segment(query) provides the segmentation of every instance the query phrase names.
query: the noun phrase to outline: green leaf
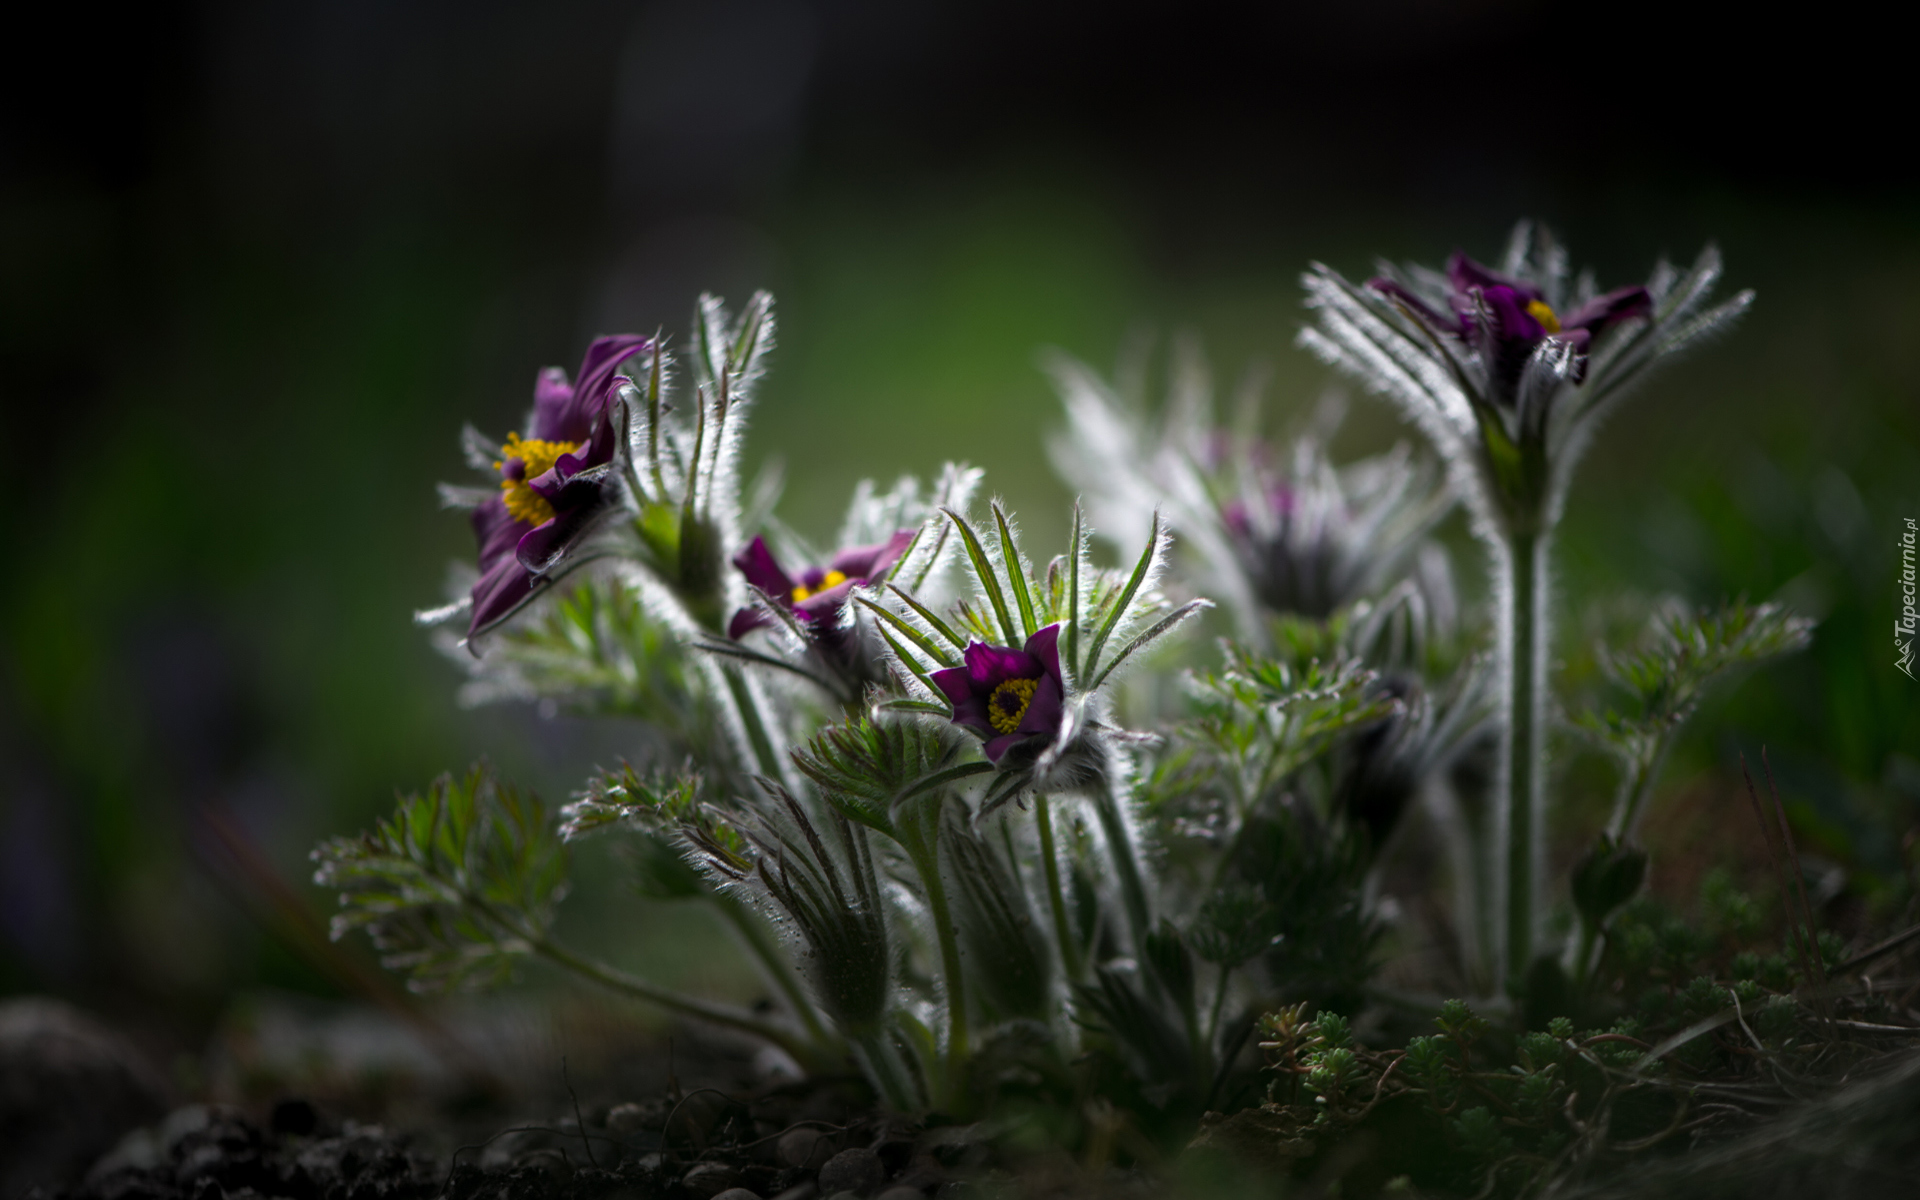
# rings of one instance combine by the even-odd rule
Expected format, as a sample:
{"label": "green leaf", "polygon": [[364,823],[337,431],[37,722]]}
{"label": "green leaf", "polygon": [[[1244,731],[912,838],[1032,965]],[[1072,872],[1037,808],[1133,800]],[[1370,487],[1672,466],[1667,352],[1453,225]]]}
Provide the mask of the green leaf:
{"label": "green leaf", "polygon": [[1025,637],[1030,638],[1039,630],[1025,570],[1006,515],[997,502],[990,506],[997,524],[1003,558],[1019,610]]}
{"label": "green leaf", "polygon": [[921,604],[908,593],[889,583],[887,589],[908,606],[956,649],[964,651],[968,642],[963,638],[931,610]]}
{"label": "green leaf", "polygon": [[1130,641],[1110,662],[1087,687],[1088,691],[1097,690],[1116,669],[1137,651],[1149,645],[1171,631],[1190,617],[1212,606],[1211,601],[1199,599],[1189,602],[1170,613]]}
{"label": "green leaf", "polygon": [[1067,652],[1068,669],[1075,677],[1075,683],[1081,677],[1080,646],[1082,621],[1081,574],[1085,555],[1082,507],[1077,500],[1073,509],[1072,528],[1069,546]]}
{"label": "green leaf", "polygon": [[1097,668],[1102,648],[1126,614],[1135,595],[1147,576],[1157,549],[1162,525],[1160,513],[1155,509],[1146,545],[1122,593],[1110,608],[1088,651],[1083,676],[1091,676]]}
{"label": "green leaf", "polygon": [[905,637],[931,660],[945,667],[959,666],[959,660],[950,653],[935,645],[927,635],[914,627],[901,616],[864,597],[857,597],[858,602],[877,617]]}
{"label": "green leaf", "polygon": [[919,668],[904,646],[883,626],[877,630],[897,659],[923,686],[930,693],[936,695],[941,694],[928,673]]}
{"label": "green leaf", "polygon": [[976,533],[965,519],[951,509],[943,509],[962,536],[963,543],[981,588],[991,605],[1007,645],[1018,647],[1023,641],[1012,621],[1005,596],[993,567]]}

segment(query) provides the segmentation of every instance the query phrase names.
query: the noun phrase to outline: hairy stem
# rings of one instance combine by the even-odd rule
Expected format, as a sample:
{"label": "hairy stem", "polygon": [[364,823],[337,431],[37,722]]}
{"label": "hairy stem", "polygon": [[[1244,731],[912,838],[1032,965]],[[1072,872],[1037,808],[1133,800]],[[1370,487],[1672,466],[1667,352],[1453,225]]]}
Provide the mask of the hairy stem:
{"label": "hairy stem", "polygon": [[1143,951],[1151,924],[1150,910],[1132,836],[1111,785],[1103,781],[1094,788],[1094,808],[1105,836],[1129,922],[1133,945],[1137,951]]}
{"label": "hairy stem", "polygon": [[853,1038],[856,1053],[863,1062],[867,1078],[875,1082],[886,1104],[899,1112],[910,1112],[922,1108],[925,1102],[912,1083],[912,1074],[902,1062],[898,1048],[883,1030],[874,1029],[856,1033]]}
{"label": "hairy stem", "polygon": [[940,951],[948,1021],[947,1082],[957,1085],[968,1054],[969,1029],[964,979],[956,931],[939,868],[938,836],[944,808],[944,793],[938,793],[913,805],[904,805],[896,818],[896,836],[921,878]]}
{"label": "hairy stem", "polygon": [[1583,991],[1592,969],[1601,931],[1583,919],[1578,922],[1577,940],[1572,967],[1573,982],[1577,993]]}
{"label": "hairy stem", "polygon": [[1224,961],[1218,965],[1215,994],[1211,1008],[1206,1037],[1206,1046],[1209,1052],[1217,1045],[1218,1033],[1231,970],[1230,966]]}
{"label": "hairy stem", "polygon": [[762,964],[770,979],[787,999],[790,1006],[815,1042],[825,1046],[835,1041],[821,1021],[815,1008],[795,975],[788,957],[768,936],[765,924],[743,903],[729,895],[715,895],[714,901],[723,915],[733,926],[749,950]]}
{"label": "hairy stem", "polygon": [[1035,819],[1040,841],[1041,856],[1055,933],[1063,970],[1070,981],[1079,981],[1083,969],[1078,943],[1072,936],[1053,831],[1048,798],[1044,794],[1035,796]]}
{"label": "hairy stem", "polygon": [[749,741],[748,750],[761,771],[767,778],[777,780],[782,778],[781,764],[775,751],[765,723],[743,674],[736,666],[722,664],[719,668],[723,674],[731,697],[738,711]]}
{"label": "hairy stem", "polygon": [[1530,529],[1510,532],[1506,540],[1507,612],[1501,615],[1502,655],[1506,669],[1506,717],[1502,753],[1505,779],[1504,846],[1506,873],[1506,965],[1510,989],[1523,980],[1533,959],[1538,868],[1544,859],[1543,797],[1545,736],[1546,540],[1543,533]]}
{"label": "hairy stem", "polygon": [[791,1031],[742,1010],[689,996],[653,984],[606,964],[589,959],[544,938],[528,939],[534,951],[544,958],[616,992],[655,1004],[673,1011],[752,1034],[779,1047],[804,1066],[818,1063],[821,1057],[819,1048],[808,1044]]}
{"label": "hairy stem", "polygon": [[1670,734],[1659,737],[1651,755],[1635,764],[1623,780],[1614,815],[1608,826],[1608,832],[1619,842],[1623,843],[1635,833],[1675,739]]}

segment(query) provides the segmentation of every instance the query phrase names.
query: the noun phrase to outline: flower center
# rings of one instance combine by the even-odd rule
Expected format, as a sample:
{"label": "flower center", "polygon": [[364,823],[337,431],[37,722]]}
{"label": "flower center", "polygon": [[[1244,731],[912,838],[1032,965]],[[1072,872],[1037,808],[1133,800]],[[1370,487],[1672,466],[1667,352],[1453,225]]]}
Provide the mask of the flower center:
{"label": "flower center", "polygon": [[507,443],[500,448],[502,459],[492,465],[502,473],[501,487],[506,508],[515,520],[535,525],[543,524],[554,517],[554,511],[548,500],[532,489],[528,481],[550,470],[559,457],[577,451],[583,443],[559,441],[524,440],[516,433],[510,433]]}
{"label": "flower center", "polygon": [[991,724],[1000,734],[1010,734],[1015,732],[1029,707],[1039,681],[1035,679],[1015,678],[1003,681],[993,690],[988,703],[988,713]]}
{"label": "flower center", "polygon": [[1535,299],[1527,304],[1526,311],[1533,318],[1549,333],[1560,333],[1561,325],[1553,309],[1543,301]]}
{"label": "flower center", "polygon": [[796,585],[791,594],[792,602],[798,603],[821,591],[828,590],[846,581],[848,577],[843,572],[836,570],[828,570],[817,586],[811,589],[804,584]]}

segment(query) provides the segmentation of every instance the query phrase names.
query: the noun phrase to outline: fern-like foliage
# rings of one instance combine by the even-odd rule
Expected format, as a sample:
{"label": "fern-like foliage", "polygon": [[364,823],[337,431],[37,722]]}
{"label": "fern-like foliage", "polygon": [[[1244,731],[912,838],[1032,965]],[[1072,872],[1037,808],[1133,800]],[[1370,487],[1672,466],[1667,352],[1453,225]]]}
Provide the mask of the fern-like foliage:
{"label": "fern-like foliage", "polygon": [[1753,604],[1739,598],[1716,611],[1691,611],[1677,602],[1668,602],[1654,615],[1639,646],[1603,655],[1602,664],[1609,678],[1627,694],[1625,710],[1609,709],[1597,729],[1659,730],[1690,717],[1709,686],[1727,672],[1806,648],[1815,623],[1776,603]]}
{"label": "fern-like foliage", "polygon": [[522,621],[494,635],[487,656],[476,659],[448,638],[443,646],[470,676],[459,697],[467,706],[508,701],[548,702],[583,715],[632,718],[671,736],[682,752],[708,738],[712,714],[706,709],[686,655],[673,631],[651,615],[634,591],[610,579],[593,579],[576,587]]}
{"label": "fern-like foliage", "polygon": [[1576,721],[1582,730],[1615,755],[1623,768],[1623,790],[1610,831],[1617,840],[1630,836],[1643,811],[1660,767],[1678,731],[1714,684],[1743,668],[1806,648],[1815,623],[1776,603],[1753,604],[1739,598],[1717,610],[1693,610],[1673,599],[1659,605],[1636,646],[1600,652],[1601,669],[1620,695],[1621,703],[1582,714]]}
{"label": "fern-like foliage", "polygon": [[444,774],[423,793],[403,797],[393,816],[358,838],[332,838],[314,852],[316,884],[340,889],[342,910],[332,921],[335,940],[356,929],[366,931],[388,968],[407,973],[411,989],[424,992],[496,984],[543,941],[565,889],[567,859],[540,800],[501,781],[482,765],[459,777]]}
{"label": "fern-like foliage", "polygon": [[1222,670],[1196,673],[1189,684],[1197,710],[1188,735],[1205,747],[1227,782],[1229,793],[1242,811],[1250,808],[1299,768],[1325,751],[1339,734],[1399,713],[1402,704],[1372,688],[1378,676],[1357,659],[1341,657],[1326,663],[1316,658],[1300,664],[1259,655],[1229,643],[1225,647],[1226,665]]}

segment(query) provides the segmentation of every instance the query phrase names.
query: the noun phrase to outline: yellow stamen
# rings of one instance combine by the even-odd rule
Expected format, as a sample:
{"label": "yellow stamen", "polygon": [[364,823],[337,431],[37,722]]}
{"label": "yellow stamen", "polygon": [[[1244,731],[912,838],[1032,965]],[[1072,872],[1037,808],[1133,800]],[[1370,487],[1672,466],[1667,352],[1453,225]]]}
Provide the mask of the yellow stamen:
{"label": "yellow stamen", "polygon": [[1527,304],[1526,311],[1549,333],[1557,333],[1561,331],[1561,324],[1553,309],[1543,301],[1535,299]]}
{"label": "yellow stamen", "polygon": [[530,481],[551,469],[559,457],[577,451],[584,443],[540,440],[524,440],[516,433],[510,433],[507,443],[501,447],[502,460],[493,464],[496,470],[503,470],[507,460],[519,460],[525,465],[521,479],[503,478],[500,484],[506,509],[515,520],[539,525],[553,518],[554,511],[549,501],[530,487]]}
{"label": "yellow stamen", "polygon": [[809,589],[805,584],[797,585],[792,591],[791,598],[794,603],[798,603],[819,592],[826,591],[846,581],[848,577],[844,573],[837,570],[828,570],[817,588]]}
{"label": "yellow stamen", "polygon": [[1004,681],[995,688],[989,699],[988,712],[990,723],[1000,734],[1010,734],[1016,731],[1030,704],[1039,680],[1016,678]]}

